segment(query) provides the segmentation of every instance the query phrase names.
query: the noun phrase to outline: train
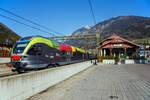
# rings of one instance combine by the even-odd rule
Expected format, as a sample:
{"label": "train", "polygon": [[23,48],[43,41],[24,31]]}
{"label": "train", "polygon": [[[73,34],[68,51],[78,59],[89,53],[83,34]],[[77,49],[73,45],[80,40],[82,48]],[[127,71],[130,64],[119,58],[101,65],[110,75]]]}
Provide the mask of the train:
{"label": "train", "polygon": [[96,58],[96,54],[95,54],[92,52],[78,48],[68,45],[57,42],[41,36],[28,36],[30,37],[25,37],[16,42],[13,48],[11,55],[11,62],[14,68],[12,71],[16,71],[19,73],[30,71],[35,71],[41,69],[49,68],[67,64],[69,64],[84,61]]}

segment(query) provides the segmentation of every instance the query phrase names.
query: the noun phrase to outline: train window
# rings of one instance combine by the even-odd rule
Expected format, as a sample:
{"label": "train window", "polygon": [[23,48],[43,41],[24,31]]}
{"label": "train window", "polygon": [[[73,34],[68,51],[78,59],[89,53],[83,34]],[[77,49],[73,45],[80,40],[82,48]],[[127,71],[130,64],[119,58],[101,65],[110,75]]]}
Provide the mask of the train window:
{"label": "train window", "polygon": [[28,55],[32,55],[35,56],[36,54],[36,50],[34,46],[30,48],[27,53]]}
{"label": "train window", "polygon": [[54,53],[50,53],[50,59],[53,59],[54,57]]}
{"label": "train window", "polygon": [[16,43],[14,47],[13,52],[15,54],[23,53],[24,49],[25,49],[29,42],[30,41],[22,41],[24,42],[20,41]]}
{"label": "train window", "polygon": [[40,51],[41,53],[42,49],[42,46],[40,44],[37,48],[39,52]]}
{"label": "train window", "polygon": [[65,55],[65,51],[61,51],[61,55]]}
{"label": "train window", "polygon": [[42,47],[43,46],[39,45],[37,47],[37,55],[42,55]]}

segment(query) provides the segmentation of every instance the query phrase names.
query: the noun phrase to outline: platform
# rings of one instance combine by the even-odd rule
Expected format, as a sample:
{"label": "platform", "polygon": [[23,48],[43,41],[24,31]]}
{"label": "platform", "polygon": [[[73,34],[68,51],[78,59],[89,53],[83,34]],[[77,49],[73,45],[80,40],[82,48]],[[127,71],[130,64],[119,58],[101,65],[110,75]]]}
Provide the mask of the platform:
{"label": "platform", "polygon": [[5,64],[0,64],[0,77],[8,75],[11,75],[15,73],[13,72],[12,71],[12,67],[5,66],[7,65]]}
{"label": "platform", "polygon": [[100,65],[89,68],[83,72],[76,75],[65,81],[61,82],[61,83],[50,88],[28,99],[29,100],[150,100],[150,80],[149,82],[150,76],[150,66],[141,64],[137,65],[129,64],[131,65]]}
{"label": "platform", "polygon": [[9,67],[4,64],[1,64],[0,67],[0,73],[3,72],[7,71],[12,69],[12,67]]}

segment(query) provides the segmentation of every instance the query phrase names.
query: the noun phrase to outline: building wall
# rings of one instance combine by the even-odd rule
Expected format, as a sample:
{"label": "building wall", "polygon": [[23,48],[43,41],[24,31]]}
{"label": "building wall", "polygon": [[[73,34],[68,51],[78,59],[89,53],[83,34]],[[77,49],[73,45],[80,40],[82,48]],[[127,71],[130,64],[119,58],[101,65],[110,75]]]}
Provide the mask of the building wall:
{"label": "building wall", "polygon": [[11,56],[12,46],[13,45],[5,45],[7,44],[3,45],[5,44],[0,44],[0,57],[10,57]]}

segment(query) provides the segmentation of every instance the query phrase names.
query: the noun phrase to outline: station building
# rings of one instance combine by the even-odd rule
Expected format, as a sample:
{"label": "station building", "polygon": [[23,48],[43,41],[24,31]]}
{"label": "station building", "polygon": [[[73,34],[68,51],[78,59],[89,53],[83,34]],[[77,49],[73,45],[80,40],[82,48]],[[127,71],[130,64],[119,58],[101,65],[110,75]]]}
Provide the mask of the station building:
{"label": "station building", "polygon": [[100,47],[98,48],[101,52],[101,55],[104,56],[119,56],[124,54],[125,55],[129,56],[136,55],[136,53],[137,53],[140,46],[139,45],[134,43],[130,41],[120,37],[116,35],[113,35],[105,39],[100,42]]}
{"label": "station building", "polygon": [[10,57],[11,55],[12,45],[3,43],[0,43],[0,57]]}

